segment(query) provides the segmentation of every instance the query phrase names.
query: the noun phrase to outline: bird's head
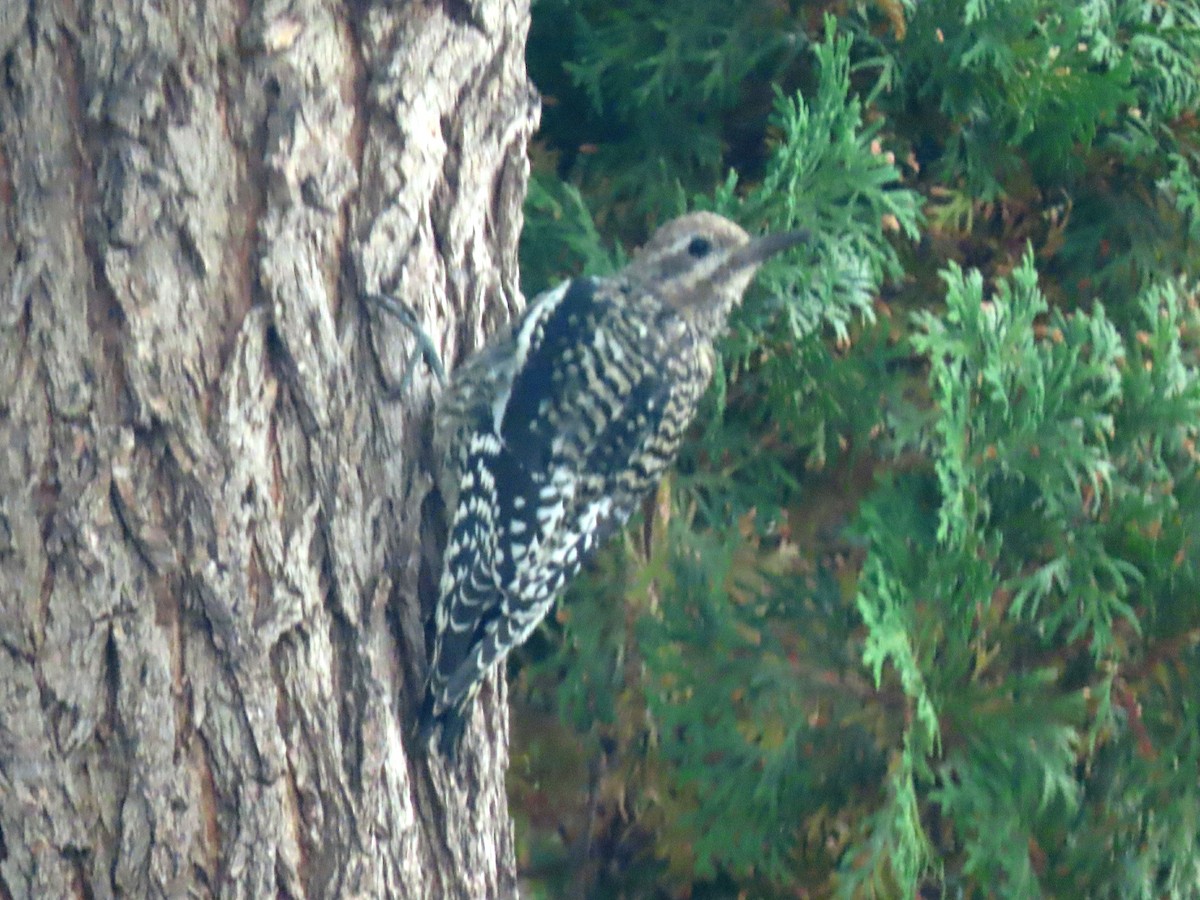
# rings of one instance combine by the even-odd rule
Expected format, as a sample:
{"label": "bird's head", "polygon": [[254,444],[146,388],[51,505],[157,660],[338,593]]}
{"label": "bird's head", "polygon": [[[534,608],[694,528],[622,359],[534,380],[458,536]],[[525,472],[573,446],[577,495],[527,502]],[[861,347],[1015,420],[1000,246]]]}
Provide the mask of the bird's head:
{"label": "bird's head", "polygon": [[720,326],[731,308],[739,302],[760,264],[772,255],[807,241],[810,235],[803,230],[753,237],[735,223],[712,212],[694,212],[675,219],[660,227],[634,256],[626,271],[632,287],[652,292],[682,314]]}

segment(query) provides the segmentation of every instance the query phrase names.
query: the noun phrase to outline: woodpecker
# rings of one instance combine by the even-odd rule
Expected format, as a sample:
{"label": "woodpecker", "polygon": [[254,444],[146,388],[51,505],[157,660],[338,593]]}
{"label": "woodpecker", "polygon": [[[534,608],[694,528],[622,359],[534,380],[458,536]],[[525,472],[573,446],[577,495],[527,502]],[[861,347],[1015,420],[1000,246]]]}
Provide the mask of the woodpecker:
{"label": "woodpecker", "polygon": [[535,298],[521,317],[454,372],[434,411],[434,444],[442,462],[437,481],[451,519],[436,609],[426,696],[418,718],[418,740],[430,745],[440,729],[440,751],[453,762],[472,702],[487,672],[530,635],[574,576],[604,540],[621,527],[674,458],[714,370],[714,342],[763,260],[808,239],[798,231],[753,238],[731,221],[709,212],[687,214],[661,227],[621,271],[610,277],[572,279]]}

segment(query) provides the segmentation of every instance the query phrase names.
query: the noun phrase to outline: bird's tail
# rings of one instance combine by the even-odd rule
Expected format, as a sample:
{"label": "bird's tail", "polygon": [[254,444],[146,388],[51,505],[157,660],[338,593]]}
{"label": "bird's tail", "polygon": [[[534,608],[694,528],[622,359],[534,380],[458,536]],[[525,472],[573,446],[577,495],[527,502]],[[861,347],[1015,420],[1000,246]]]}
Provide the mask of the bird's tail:
{"label": "bird's tail", "polygon": [[415,732],[417,745],[427,751],[436,743],[438,751],[451,765],[456,764],[463,734],[467,721],[467,710],[455,705],[442,709],[438,712],[432,690],[427,689],[424,701],[418,716]]}

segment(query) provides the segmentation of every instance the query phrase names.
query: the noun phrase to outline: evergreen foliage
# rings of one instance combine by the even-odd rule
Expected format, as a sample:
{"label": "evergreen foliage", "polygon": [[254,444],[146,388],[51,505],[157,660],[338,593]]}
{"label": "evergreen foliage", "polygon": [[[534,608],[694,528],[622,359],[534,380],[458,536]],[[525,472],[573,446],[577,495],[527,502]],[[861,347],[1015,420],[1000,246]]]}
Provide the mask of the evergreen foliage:
{"label": "evergreen foliage", "polygon": [[1200,514],[1197,241],[1200,237],[1200,1],[945,0],[810,4],[703,0],[541,0],[535,5],[529,67],[548,100],[521,246],[527,293],[579,271],[606,272],[656,224],[688,208],[714,208],[755,230],[812,229],[812,247],[769,264],[733,321],[719,372],[678,466],[635,524],[580,578],[554,620],[513,660],[515,736],[511,784],[530,896],[618,897],[929,896],[1200,897]]}

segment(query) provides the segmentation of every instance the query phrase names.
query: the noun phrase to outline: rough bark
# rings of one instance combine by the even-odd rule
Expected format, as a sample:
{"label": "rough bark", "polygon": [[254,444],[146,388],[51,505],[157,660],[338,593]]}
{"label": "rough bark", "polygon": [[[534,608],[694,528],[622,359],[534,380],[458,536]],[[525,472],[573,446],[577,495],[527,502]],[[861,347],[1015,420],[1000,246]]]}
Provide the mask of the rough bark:
{"label": "rough bark", "polygon": [[529,0],[447,0],[443,3],[239,2],[232,0],[0,0],[0,897],[504,897],[516,894],[512,837],[504,790],[507,732],[503,690],[485,690],[457,771],[425,758],[407,740],[424,665],[419,588],[437,559],[425,429],[436,386],[423,366],[398,400],[383,391],[403,379],[412,336],[358,302],[364,291],[386,291],[407,303],[453,362],[518,306],[516,258],[528,139],[538,114],[523,62]]}

